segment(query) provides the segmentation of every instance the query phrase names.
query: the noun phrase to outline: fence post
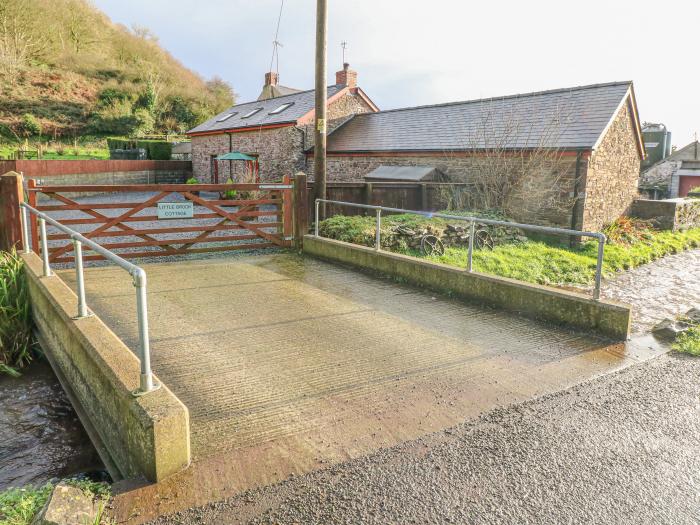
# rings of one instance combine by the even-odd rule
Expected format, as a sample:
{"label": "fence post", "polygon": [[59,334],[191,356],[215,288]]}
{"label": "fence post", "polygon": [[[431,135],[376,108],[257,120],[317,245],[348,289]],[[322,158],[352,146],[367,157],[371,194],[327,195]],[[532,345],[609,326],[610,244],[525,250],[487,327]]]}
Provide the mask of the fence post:
{"label": "fence post", "polygon": [[0,223],[0,250],[10,251],[13,248],[21,249],[26,249],[22,241],[22,223],[20,205],[24,200],[23,184],[22,175],[14,172],[10,172],[0,176]]}
{"label": "fence post", "polygon": [[[35,253],[39,253],[38,219],[36,215],[32,213],[30,216],[29,225],[30,225],[32,249]],[[28,179],[27,184],[28,189],[27,200],[29,205],[36,208],[37,204],[37,198],[36,191],[31,191],[37,187],[35,179]]]}
{"label": "fence post", "polygon": [[[292,190],[285,189],[281,191],[282,201],[281,207],[282,223],[281,232],[284,239],[288,239],[293,236],[293,197]],[[288,185],[292,184],[292,178],[288,175],[284,175],[283,180],[283,184]]]}
{"label": "fence post", "polygon": [[294,222],[293,226],[294,244],[296,249],[301,249],[303,246],[303,237],[308,231],[308,222],[309,216],[307,182],[307,177],[305,173],[299,172],[294,176],[293,183],[293,206]]}
{"label": "fence post", "polygon": [[467,271],[472,272],[473,253],[475,232],[475,224],[473,220],[470,223],[470,232],[468,246],[468,254]]}

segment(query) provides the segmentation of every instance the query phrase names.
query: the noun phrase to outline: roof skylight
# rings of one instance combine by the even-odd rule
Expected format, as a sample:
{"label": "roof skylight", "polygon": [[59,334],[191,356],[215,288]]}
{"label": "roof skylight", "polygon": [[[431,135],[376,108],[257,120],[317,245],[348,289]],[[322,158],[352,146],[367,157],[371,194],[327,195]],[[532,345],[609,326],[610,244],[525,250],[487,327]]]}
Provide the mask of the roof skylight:
{"label": "roof skylight", "polygon": [[278,114],[284,111],[293,105],[294,105],[294,102],[290,102],[283,104],[272,111],[268,114],[273,115]]}
{"label": "roof skylight", "polygon": [[225,114],[216,120],[218,121],[216,122],[223,122],[235,115],[237,114],[237,112],[234,112]]}
{"label": "roof skylight", "polygon": [[254,109],[240,118],[245,119],[246,119],[251,117],[263,109],[262,107],[259,107]]}

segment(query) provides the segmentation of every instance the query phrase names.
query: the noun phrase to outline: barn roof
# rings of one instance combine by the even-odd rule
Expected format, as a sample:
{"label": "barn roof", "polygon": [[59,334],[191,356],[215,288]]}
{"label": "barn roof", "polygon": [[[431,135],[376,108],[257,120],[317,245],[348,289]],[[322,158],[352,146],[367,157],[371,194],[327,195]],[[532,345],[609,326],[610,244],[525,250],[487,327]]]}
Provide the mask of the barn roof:
{"label": "barn roof", "polygon": [[[187,134],[194,134],[229,130],[281,124],[294,123],[299,119],[315,109],[315,90],[308,90],[264,100],[258,100],[235,105],[205,122],[188,131]],[[345,88],[345,85],[333,85],[328,87],[328,99]],[[274,112],[289,103],[289,106],[276,113]],[[250,113],[259,108],[258,112]]]}
{"label": "barn roof", "polygon": [[[494,98],[398,109],[357,115],[331,133],[328,138],[328,153],[361,152],[443,151],[480,150],[492,148],[521,149],[544,147],[567,149],[590,149],[595,146],[628,96],[632,97],[634,117],[637,121],[632,82],[616,82],[600,84]],[[638,147],[643,148],[638,129]]]}

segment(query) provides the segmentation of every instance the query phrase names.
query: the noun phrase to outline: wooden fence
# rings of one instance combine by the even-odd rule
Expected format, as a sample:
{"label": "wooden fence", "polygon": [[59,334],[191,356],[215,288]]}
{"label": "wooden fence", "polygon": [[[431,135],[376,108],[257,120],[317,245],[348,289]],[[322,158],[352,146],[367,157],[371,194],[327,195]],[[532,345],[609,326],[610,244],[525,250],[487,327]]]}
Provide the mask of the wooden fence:
{"label": "wooden fence", "polygon": [[[435,211],[447,209],[452,201],[458,195],[469,191],[469,185],[464,183],[445,183],[429,182],[417,183],[395,182],[327,182],[327,198],[333,200],[413,210],[428,211]],[[326,211],[327,216],[340,214],[347,215],[359,215],[366,214],[366,210],[356,208],[328,205]],[[310,182],[308,186],[310,222],[314,221],[313,186]]]}

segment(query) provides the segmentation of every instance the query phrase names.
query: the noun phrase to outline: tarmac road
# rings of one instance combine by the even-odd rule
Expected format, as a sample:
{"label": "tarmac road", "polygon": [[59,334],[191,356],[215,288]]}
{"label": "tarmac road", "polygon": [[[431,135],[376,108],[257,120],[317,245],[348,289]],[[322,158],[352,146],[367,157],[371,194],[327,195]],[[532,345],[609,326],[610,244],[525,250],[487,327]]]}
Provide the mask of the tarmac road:
{"label": "tarmac road", "polygon": [[532,523],[681,524],[700,523],[700,360],[669,354],[554,394],[491,412],[471,422],[355,460],[176,515],[160,518],[152,524],[320,523],[482,523],[519,524]]}

